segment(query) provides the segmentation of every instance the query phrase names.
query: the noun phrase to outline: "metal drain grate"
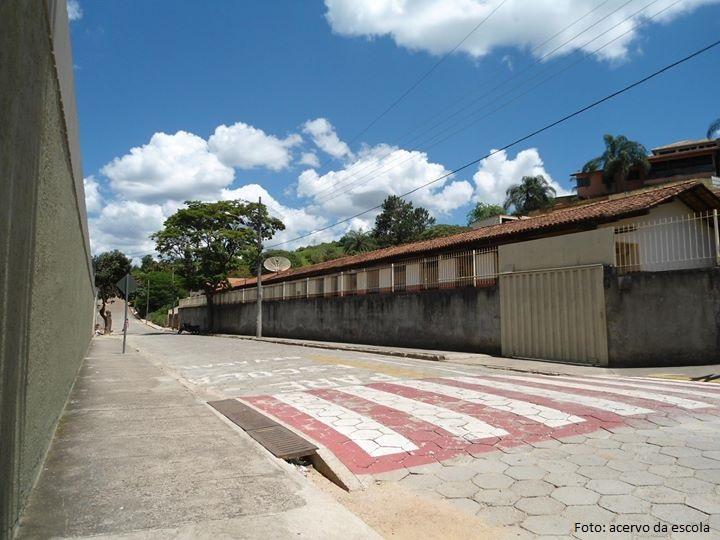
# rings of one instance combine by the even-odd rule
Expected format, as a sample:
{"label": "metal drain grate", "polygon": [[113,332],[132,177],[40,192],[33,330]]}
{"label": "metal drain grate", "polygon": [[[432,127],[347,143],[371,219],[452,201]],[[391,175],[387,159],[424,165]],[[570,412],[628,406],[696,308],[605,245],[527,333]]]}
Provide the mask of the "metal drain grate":
{"label": "metal drain grate", "polygon": [[208,404],[244,430],[254,439],[277,457],[283,459],[293,459],[313,455],[318,448],[305,439],[263,414],[235,399],[227,399],[225,400],[208,402]]}

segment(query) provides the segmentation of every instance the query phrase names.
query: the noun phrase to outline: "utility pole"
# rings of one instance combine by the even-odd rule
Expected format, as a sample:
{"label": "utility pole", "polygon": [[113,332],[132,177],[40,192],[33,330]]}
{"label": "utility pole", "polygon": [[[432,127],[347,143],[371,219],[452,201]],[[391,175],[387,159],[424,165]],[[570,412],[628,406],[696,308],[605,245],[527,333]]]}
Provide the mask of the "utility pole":
{"label": "utility pole", "polygon": [[129,281],[130,273],[128,272],[125,277],[124,310],[123,335],[122,353],[125,354],[126,345],[126,341],[127,331],[129,323],[128,316],[128,308],[129,286],[130,286]]}
{"label": "utility pole", "polygon": [[146,306],[145,317],[146,325],[148,325],[149,306],[150,292],[150,279],[148,276],[147,283]]}
{"label": "utility pole", "polygon": [[256,331],[256,337],[258,338],[262,337],[262,266],[262,253],[263,249],[262,240],[262,204],[261,197],[258,197],[258,204],[257,241],[258,252],[257,273],[257,308]]}

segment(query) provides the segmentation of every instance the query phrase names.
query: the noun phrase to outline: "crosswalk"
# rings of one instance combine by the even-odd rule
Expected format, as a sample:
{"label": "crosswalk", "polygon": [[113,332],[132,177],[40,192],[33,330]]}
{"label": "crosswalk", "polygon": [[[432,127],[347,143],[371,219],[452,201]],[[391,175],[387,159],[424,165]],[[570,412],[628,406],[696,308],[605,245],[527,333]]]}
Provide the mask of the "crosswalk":
{"label": "crosswalk", "polygon": [[498,445],[513,446],[540,439],[586,433],[606,427],[622,425],[635,419],[659,416],[718,415],[720,411],[720,387],[708,384],[660,380],[637,377],[587,377],[501,374],[453,376],[424,379],[396,379],[363,385],[352,385],[339,388],[243,397],[243,401],[289,425],[332,452],[355,473],[374,473],[447,459],[464,452],[477,453],[494,450]]}

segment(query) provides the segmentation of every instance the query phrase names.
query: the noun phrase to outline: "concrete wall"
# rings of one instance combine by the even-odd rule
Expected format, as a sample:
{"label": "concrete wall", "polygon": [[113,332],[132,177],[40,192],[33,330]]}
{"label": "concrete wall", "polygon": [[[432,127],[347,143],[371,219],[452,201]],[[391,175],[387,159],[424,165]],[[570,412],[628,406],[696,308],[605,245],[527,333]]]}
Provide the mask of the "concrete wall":
{"label": "concrete wall", "polygon": [[533,270],[568,267],[582,265],[599,264],[614,265],[614,236],[612,227],[583,232],[498,246],[498,253],[500,272],[526,271]]}
{"label": "concrete wall", "polygon": [[720,268],[635,273],[619,276],[612,269],[606,269],[605,284],[609,355],[610,366],[660,366],[720,363]]}
{"label": "concrete wall", "polygon": [[[415,293],[378,294],[346,297],[300,299],[263,303],[263,333],[266,336],[434,349],[479,352],[493,354],[500,354],[500,309],[498,288],[477,288],[467,288],[422,291]],[[215,320],[215,332],[254,335],[256,310],[255,303],[216,305]],[[207,307],[181,308],[181,322],[191,324],[197,324],[207,330]]]}
{"label": "concrete wall", "polygon": [[65,1],[31,2],[20,0],[0,1],[0,194],[0,386],[0,538],[10,538],[42,463],[90,339],[94,300],[81,169],[74,120],[75,101],[72,86],[72,68]]}

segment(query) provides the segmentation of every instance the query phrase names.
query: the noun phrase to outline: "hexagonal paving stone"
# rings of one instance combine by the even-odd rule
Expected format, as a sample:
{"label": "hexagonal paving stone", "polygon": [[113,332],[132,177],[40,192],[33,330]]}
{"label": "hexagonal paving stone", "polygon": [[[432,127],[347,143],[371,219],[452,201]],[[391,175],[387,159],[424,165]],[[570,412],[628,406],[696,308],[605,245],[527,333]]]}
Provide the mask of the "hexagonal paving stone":
{"label": "hexagonal paving stone", "polygon": [[515,481],[511,478],[503,474],[495,473],[477,474],[471,481],[478,487],[486,489],[499,489],[508,487]]}
{"label": "hexagonal paving stone", "polygon": [[633,486],[627,483],[618,480],[610,479],[599,479],[597,480],[592,480],[587,483],[585,487],[602,495],[625,495],[631,493]]}
{"label": "hexagonal paving stone", "polygon": [[712,494],[693,494],[687,496],[684,504],[707,514],[720,514],[720,496]]}
{"label": "hexagonal paving stone", "polygon": [[631,495],[607,495],[600,498],[599,505],[604,508],[612,512],[619,514],[627,513],[634,514],[640,514],[648,512],[651,506],[652,505],[648,502]]}
{"label": "hexagonal paving stone", "polygon": [[648,468],[648,465],[646,464],[639,463],[633,460],[624,460],[609,460],[607,463],[607,467],[621,472],[626,472],[642,470]]}
{"label": "hexagonal paving stone", "polygon": [[716,469],[720,469],[720,461],[699,456],[692,456],[690,457],[684,457],[678,458],[677,463],[678,465],[687,467],[695,470]]}
{"label": "hexagonal paving stone", "polygon": [[512,466],[506,470],[504,474],[518,480],[541,480],[546,473],[546,471],[539,467],[535,466]]}
{"label": "hexagonal paving stone", "polygon": [[400,481],[400,484],[411,489],[424,490],[434,490],[434,488],[442,482],[440,478],[432,474],[411,474]]}
{"label": "hexagonal paving stone", "polygon": [[480,490],[474,494],[473,499],[487,506],[513,506],[521,497],[510,488],[498,489]]}
{"label": "hexagonal paving stone", "polygon": [[510,466],[505,463],[493,457],[494,458],[482,458],[476,459],[473,465],[473,469],[478,473],[502,473]]}
{"label": "hexagonal paving stone", "polygon": [[548,495],[556,488],[551,484],[542,480],[521,480],[514,483],[511,490],[523,497],[535,497]]}
{"label": "hexagonal paving stone", "polygon": [[511,506],[499,506],[497,507],[492,507],[482,508],[475,514],[481,519],[491,525],[496,525],[500,526],[505,525],[511,525],[519,523],[525,518],[525,514],[522,512]]}
{"label": "hexagonal paving stone", "polygon": [[447,503],[460,510],[467,513],[474,514],[479,510],[480,506],[478,503],[471,499],[465,498],[454,498],[445,500]]}
{"label": "hexagonal paving stone", "polygon": [[544,476],[543,480],[555,486],[559,487],[582,486],[587,482],[587,478],[574,473],[565,473],[551,472]]}
{"label": "hexagonal paving stone", "polygon": [[443,496],[449,498],[468,498],[473,496],[477,492],[477,487],[471,481],[466,481],[464,482],[444,482],[436,487],[436,491]]}
{"label": "hexagonal paving stone", "polygon": [[446,481],[469,481],[478,473],[470,466],[456,466],[454,467],[444,467],[436,471],[434,474]]}
{"label": "hexagonal paving stone", "polygon": [[530,497],[526,498],[523,498],[515,503],[515,507],[529,515],[541,515],[556,514],[562,511],[565,507],[565,505],[554,499],[549,497]]}
{"label": "hexagonal paving stone", "polygon": [[382,434],[380,431],[376,430],[359,429],[359,430],[352,432],[352,439],[363,440],[372,440],[382,436]]}
{"label": "hexagonal paving stone", "polygon": [[707,520],[707,515],[699,511],[685,505],[677,504],[656,504],[651,506],[651,513],[659,519],[671,524],[686,523],[695,523]]}
{"label": "hexagonal paving stone", "polygon": [[648,468],[648,472],[663,477],[669,478],[688,477],[692,477],[694,473],[693,469],[676,465],[658,464],[660,465],[652,465]]}
{"label": "hexagonal paving stone", "polygon": [[664,483],[665,479],[659,476],[646,471],[634,471],[632,472],[625,472],[620,475],[618,479],[635,486],[642,486],[661,485]]}
{"label": "hexagonal paving stone", "polygon": [[565,508],[561,514],[563,516],[569,519],[573,524],[577,522],[582,523],[599,523],[603,524],[610,523],[614,517],[613,513],[596,505],[570,505]]}
{"label": "hexagonal paving stone", "polygon": [[374,480],[382,482],[396,482],[401,480],[406,477],[410,474],[409,470],[405,468],[402,468],[382,473],[374,474],[373,477]]}
{"label": "hexagonal paving stone", "polygon": [[567,457],[560,460],[551,460],[541,459],[537,460],[535,465],[549,472],[560,473],[574,473],[579,467],[579,465],[567,461]]}
{"label": "hexagonal paving stone", "polygon": [[572,531],[574,527],[574,523],[572,523],[566,518],[560,515],[544,515],[542,516],[530,516],[522,522],[521,526],[526,529],[538,535],[566,535]]}
{"label": "hexagonal paving stone", "polygon": [[568,458],[569,461],[578,465],[583,466],[602,466],[606,465],[608,460],[603,458],[598,455],[588,454],[582,454],[578,455],[573,455]]}
{"label": "hexagonal paving stone", "polygon": [[573,505],[596,504],[600,497],[599,494],[583,487],[559,487],[552,492],[551,496],[554,498],[567,505]]}
{"label": "hexagonal paving stone", "polygon": [[700,450],[683,446],[674,446],[672,447],[662,447],[659,452],[661,454],[667,455],[675,457],[681,457],[700,456],[701,454]]}
{"label": "hexagonal paving stone", "polygon": [[669,478],[664,485],[673,489],[689,494],[696,494],[711,493],[714,487],[713,484],[694,478],[686,478],[683,477],[679,478]]}
{"label": "hexagonal paving stone", "polygon": [[665,486],[642,486],[635,489],[632,493],[636,496],[651,503],[683,503],[687,494],[683,493]]}
{"label": "hexagonal paving stone", "polygon": [[578,468],[577,473],[590,479],[610,479],[617,478],[620,474],[620,472],[614,469],[612,469],[606,466],[584,466]]}

